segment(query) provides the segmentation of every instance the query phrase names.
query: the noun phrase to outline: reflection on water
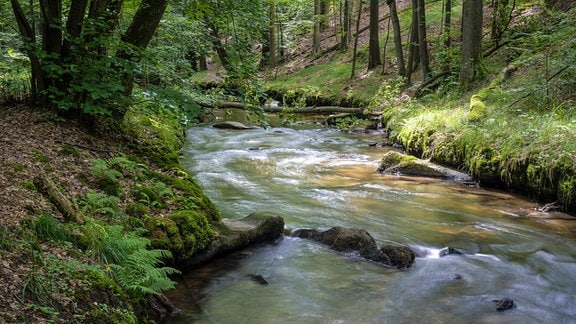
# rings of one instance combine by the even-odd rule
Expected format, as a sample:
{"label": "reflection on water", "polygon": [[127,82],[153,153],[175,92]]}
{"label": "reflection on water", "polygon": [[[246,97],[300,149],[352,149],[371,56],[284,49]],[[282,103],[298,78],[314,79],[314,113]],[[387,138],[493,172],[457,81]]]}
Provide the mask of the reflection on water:
{"label": "reflection on water", "polygon": [[[207,128],[191,128],[188,133],[189,143],[185,148],[184,163],[227,218],[241,218],[256,210],[271,210],[282,214],[288,228],[312,228],[325,229],[334,226],[367,228],[380,245],[394,243],[410,245],[418,256],[413,267],[401,273],[369,262],[337,254],[317,244],[297,238],[284,238],[275,243],[251,248],[194,270],[183,277],[176,289],[167,295],[183,310],[179,316],[165,320],[171,323],[527,323],[567,323],[576,319],[576,240],[576,232],[572,221],[557,219],[553,221],[531,218],[533,203],[502,193],[467,187],[461,184],[427,178],[413,178],[377,174],[375,170],[385,149],[368,145],[382,140],[381,134],[351,135],[332,130],[302,130],[284,129],[230,131]],[[517,306],[508,312],[496,312],[493,299],[511,297]],[[448,245],[466,253],[438,258],[438,250]],[[261,274],[270,284],[264,287],[249,279],[251,274]],[[555,219],[567,216],[555,213]]]}

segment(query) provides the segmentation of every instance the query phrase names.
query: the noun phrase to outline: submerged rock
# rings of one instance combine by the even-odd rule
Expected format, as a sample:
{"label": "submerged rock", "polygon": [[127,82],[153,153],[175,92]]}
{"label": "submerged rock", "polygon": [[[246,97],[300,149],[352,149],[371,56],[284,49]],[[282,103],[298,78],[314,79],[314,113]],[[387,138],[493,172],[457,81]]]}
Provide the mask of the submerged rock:
{"label": "submerged rock", "polygon": [[263,286],[267,286],[268,284],[267,280],[264,279],[262,275],[256,274],[250,274],[249,276],[251,280]]}
{"label": "submerged rock", "polygon": [[429,162],[431,161],[419,159],[413,156],[404,154],[396,151],[389,151],[382,158],[378,171],[379,173],[390,174],[398,174],[410,176],[419,176],[428,177],[449,179],[464,182],[469,182],[473,180],[471,176],[465,173],[461,172]]}
{"label": "submerged rock", "polygon": [[513,308],[514,306],[514,301],[510,298],[504,297],[506,298],[493,300],[494,304],[495,302],[496,310],[499,312],[501,312],[509,310]]}
{"label": "submerged rock", "polygon": [[451,247],[446,247],[439,251],[439,256],[442,257],[450,255],[459,255],[463,254],[463,253]]}
{"label": "submerged rock", "polygon": [[256,127],[246,125],[242,123],[233,121],[223,121],[225,122],[221,122],[213,124],[212,127],[220,129],[234,129],[238,130],[251,129],[255,129]]}
{"label": "submerged rock", "polygon": [[292,232],[290,236],[309,239],[326,245],[337,252],[356,254],[364,258],[387,266],[391,266],[399,268],[407,268],[412,265],[415,257],[413,252],[407,247],[401,246],[393,246],[389,245],[379,250],[373,237],[365,229],[334,227],[324,231],[319,231],[312,229],[297,229]]}

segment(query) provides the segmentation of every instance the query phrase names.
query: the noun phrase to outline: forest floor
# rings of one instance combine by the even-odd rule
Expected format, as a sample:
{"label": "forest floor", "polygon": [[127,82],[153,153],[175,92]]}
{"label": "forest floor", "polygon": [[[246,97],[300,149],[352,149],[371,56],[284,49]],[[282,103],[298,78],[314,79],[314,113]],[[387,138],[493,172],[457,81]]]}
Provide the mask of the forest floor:
{"label": "forest floor", "polygon": [[[62,186],[68,197],[79,197],[86,194],[87,186],[80,181],[81,175],[91,169],[91,158],[100,158],[120,149],[117,141],[110,137],[97,137],[90,135],[81,128],[69,122],[59,122],[40,110],[23,106],[1,106],[0,111],[0,295],[0,322],[22,322],[24,313],[26,319],[41,322],[43,316],[34,314],[38,311],[31,308],[24,295],[24,288],[30,275],[36,265],[28,254],[19,249],[6,248],[7,242],[21,242],[25,241],[20,225],[42,212],[50,211],[54,215],[61,215],[48,200],[34,188],[33,179],[38,176],[43,176],[56,181]],[[41,249],[44,255],[54,255],[62,259],[71,259],[64,249],[42,243]]]}

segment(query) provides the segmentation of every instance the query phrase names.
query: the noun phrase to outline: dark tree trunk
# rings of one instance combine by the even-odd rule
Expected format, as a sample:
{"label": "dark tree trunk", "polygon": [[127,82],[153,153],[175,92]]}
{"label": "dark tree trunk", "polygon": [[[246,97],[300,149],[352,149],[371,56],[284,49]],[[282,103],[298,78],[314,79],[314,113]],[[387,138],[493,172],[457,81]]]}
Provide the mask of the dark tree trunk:
{"label": "dark tree trunk", "polygon": [[428,51],[427,44],[426,28],[425,11],[425,0],[417,0],[418,4],[418,10],[417,8],[418,16],[418,32],[419,54],[420,66],[421,70],[422,80],[423,81],[430,77],[431,72],[430,72]]}
{"label": "dark tree trunk", "polygon": [[481,76],[481,49],[482,31],[483,9],[483,0],[464,0],[462,11],[462,59],[460,75],[460,82],[463,87],[469,87],[470,84]]}
{"label": "dark tree trunk", "polygon": [[445,48],[450,48],[451,44],[451,18],[452,4],[452,0],[445,0],[444,13],[444,20],[443,24],[444,28],[443,33],[444,31],[444,44]]}
{"label": "dark tree trunk", "polygon": [[11,3],[19,31],[22,36],[31,65],[31,93],[33,102],[45,106],[47,105],[47,97],[42,94],[46,88],[44,81],[44,73],[41,67],[41,63],[39,57],[33,50],[36,39],[35,33],[33,28],[28,21],[22,8],[17,0],[11,0]]}
{"label": "dark tree trunk", "polygon": [[[62,0],[39,0],[40,14],[42,19],[41,34],[41,46],[38,46],[35,33],[20,5],[18,0],[10,0],[19,30],[26,45],[31,65],[32,77],[31,89],[34,100],[45,107],[59,107],[58,113],[65,113],[69,116],[80,117],[84,115],[111,114],[122,119],[125,112],[124,106],[116,107],[109,103],[116,94],[109,93],[108,101],[88,96],[89,87],[86,83],[84,72],[93,73],[89,78],[98,88],[97,82],[106,83],[112,79],[117,80],[119,74],[127,73],[124,85],[125,92],[117,95],[131,95],[133,76],[129,73],[116,70],[114,66],[98,61],[106,57],[107,47],[96,39],[106,37],[113,37],[113,32],[118,26],[123,0],[79,0],[65,1],[70,6],[63,13]],[[122,39],[134,49],[143,49],[148,45],[159,23],[167,4],[167,0],[142,0],[131,23]],[[138,52],[124,50],[117,53],[119,58],[130,60],[140,60]],[[83,36],[83,29],[91,25],[90,32]],[[91,106],[87,106],[88,100],[92,100]],[[85,65],[94,63],[94,68]],[[77,43],[81,46],[71,46]]]}
{"label": "dark tree trunk", "polygon": [[403,77],[406,76],[406,70],[404,58],[403,54],[402,39],[399,20],[397,12],[396,4],[395,0],[386,0],[389,7],[391,21],[393,26],[394,38],[395,50],[398,68],[398,74]]}
{"label": "dark tree trunk", "polygon": [[273,68],[276,64],[276,56],[277,58],[276,49],[276,27],[275,29],[276,21],[276,10],[275,6],[272,1],[269,5],[269,20],[270,20],[268,37],[269,55],[269,60],[268,65]]}
{"label": "dark tree trunk", "polygon": [[348,49],[348,45],[350,41],[351,28],[350,1],[348,0],[344,0],[342,10],[342,26],[341,45],[340,47],[342,51],[344,51]]}
{"label": "dark tree trunk", "polygon": [[213,23],[209,23],[209,28],[212,35],[214,48],[222,65],[227,71],[232,71],[233,67],[230,61],[226,50],[223,43],[222,43],[218,27]]}
{"label": "dark tree trunk", "polygon": [[[131,22],[122,38],[122,40],[140,50],[145,49],[151,40],[158,26],[168,4],[168,0],[142,0]],[[128,96],[132,95],[134,74],[126,75],[124,86],[124,94]],[[120,57],[134,61],[140,61],[140,55],[135,56],[131,55],[126,52],[120,53]],[[123,119],[126,109],[119,107],[115,116],[119,120]]]}
{"label": "dark tree trunk", "polygon": [[351,79],[354,77],[357,57],[357,51],[359,35],[360,23],[361,16],[362,10],[362,0],[358,0],[358,9],[356,23],[356,29],[354,45],[353,52],[352,66],[351,75]]}
{"label": "dark tree trunk", "polygon": [[315,55],[316,54],[320,52],[320,36],[321,22],[320,22],[321,2],[323,0],[315,0],[314,3],[314,22],[312,51]]}
{"label": "dark tree trunk", "polygon": [[515,0],[510,9],[508,9],[509,4],[509,0],[492,0],[492,5],[493,13],[492,11],[491,32],[491,38],[494,43],[498,46],[501,40],[503,35],[507,28],[512,18],[511,16],[512,12],[515,8]]}
{"label": "dark tree trunk", "polygon": [[329,16],[330,4],[330,0],[321,0],[320,4],[320,8],[321,22],[320,26],[321,30],[323,30],[329,27]]}
{"label": "dark tree trunk", "polygon": [[369,40],[369,50],[368,65],[368,69],[372,69],[381,64],[380,48],[379,41],[379,0],[370,0],[370,22],[369,33],[370,31]]}
{"label": "dark tree trunk", "polygon": [[406,79],[406,85],[410,85],[412,82],[412,75],[416,68],[419,64],[419,58],[418,51],[419,47],[418,38],[418,21],[417,6],[418,8],[417,0],[412,0],[412,19],[410,31],[410,44],[409,46]]}
{"label": "dark tree trunk", "polygon": [[199,69],[200,71],[204,71],[208,70],[208,66],[206,56],[204,55],[200,55],[199,62]]}

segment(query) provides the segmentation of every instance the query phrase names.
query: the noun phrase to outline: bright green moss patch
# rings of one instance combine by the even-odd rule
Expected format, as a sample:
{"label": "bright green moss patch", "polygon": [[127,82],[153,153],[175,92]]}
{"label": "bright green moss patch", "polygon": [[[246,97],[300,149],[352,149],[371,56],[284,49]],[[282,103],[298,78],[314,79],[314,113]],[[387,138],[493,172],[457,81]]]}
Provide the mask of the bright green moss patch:
{"label": "bright green moss patch", "polygon": [[214,236],[214,233],[205,216],[197,212],[190,210],[182,210],[174,213],[164,218],[159,219],[151,217],[147,217],[144,222],[145,226],[148,230],[152,244],[155,248],[168,250],[171,251],[175,261],[180,262],[184,261],[206,248],[211,242]]}

